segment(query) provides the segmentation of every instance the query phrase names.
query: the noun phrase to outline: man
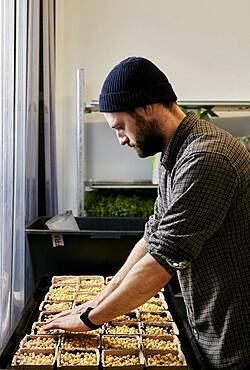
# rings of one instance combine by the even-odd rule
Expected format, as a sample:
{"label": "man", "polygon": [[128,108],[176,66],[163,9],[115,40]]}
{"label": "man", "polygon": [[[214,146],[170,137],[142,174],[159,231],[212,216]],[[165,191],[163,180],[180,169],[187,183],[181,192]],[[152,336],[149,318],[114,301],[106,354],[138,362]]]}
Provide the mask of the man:
{"label": "man", "polygon": [[188,315],[189,322],[194,338],[201,350],[208,364],[208,369],[246,369],[250,363],[249,295],[250,227],[250,156],[245,147],[228,133],[203,120],[199,120],[191,111],[186,116],[176,103],[177,98],[166,76],[148,59],[137,57],[131,57],[122,61],[112,69],[104,82],[100,96],[100,108],[109,124],[115,131],[121,145],[127,145],[136,150],[140,158],[162,152],[159,176],[159,187],[154,213],[146,224],[144,237],[136,244],[126,262],[107,287],[96,299],[72,311],[65,311],[44,327],[48,329],[57,327],[77,331],[86,331],[129,311],[142,304],[167,284],[173,274],[177,272]]}

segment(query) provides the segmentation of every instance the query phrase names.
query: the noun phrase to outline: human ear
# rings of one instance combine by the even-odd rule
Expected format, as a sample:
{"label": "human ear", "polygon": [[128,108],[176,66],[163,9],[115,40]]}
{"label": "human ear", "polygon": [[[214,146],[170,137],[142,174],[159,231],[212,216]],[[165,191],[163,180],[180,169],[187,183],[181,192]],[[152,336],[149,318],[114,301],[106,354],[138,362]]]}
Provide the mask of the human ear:
{"label": "human ear", "polygon": [[153,105],[149,104],[150,105],[146,105],[142,107],[140,107],[135,109],[136,113],[145,118],[152,115],[153,111]]}

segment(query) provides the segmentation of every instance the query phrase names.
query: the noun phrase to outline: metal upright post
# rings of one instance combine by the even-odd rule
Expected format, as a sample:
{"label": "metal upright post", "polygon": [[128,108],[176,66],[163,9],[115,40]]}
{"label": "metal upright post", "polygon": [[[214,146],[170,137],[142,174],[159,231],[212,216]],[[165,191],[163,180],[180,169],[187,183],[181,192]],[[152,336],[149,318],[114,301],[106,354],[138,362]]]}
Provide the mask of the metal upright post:
{"label": "metal upright post", "polygon": [[78,216],[85,216],[84,207],[84,203],[85,181],[85,171],[84,148],[84,85],[85,81],[84,74],[84,69],[80,68],[82,69],[77,69],[77,110],[76,108],[77,116],[77,196],[78,212]]}

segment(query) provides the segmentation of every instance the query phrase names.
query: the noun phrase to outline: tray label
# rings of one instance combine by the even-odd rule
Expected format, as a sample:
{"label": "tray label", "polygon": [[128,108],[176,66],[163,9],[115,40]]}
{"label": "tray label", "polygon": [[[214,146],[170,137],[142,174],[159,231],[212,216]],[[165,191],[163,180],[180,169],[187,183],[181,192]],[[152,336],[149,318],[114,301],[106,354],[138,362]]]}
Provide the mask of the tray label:
{"label": "tray label", "polygon": [[53,247],[59,247],[64,246],[64,242],[63,235],[61,234],[52,234],[52,239]]}

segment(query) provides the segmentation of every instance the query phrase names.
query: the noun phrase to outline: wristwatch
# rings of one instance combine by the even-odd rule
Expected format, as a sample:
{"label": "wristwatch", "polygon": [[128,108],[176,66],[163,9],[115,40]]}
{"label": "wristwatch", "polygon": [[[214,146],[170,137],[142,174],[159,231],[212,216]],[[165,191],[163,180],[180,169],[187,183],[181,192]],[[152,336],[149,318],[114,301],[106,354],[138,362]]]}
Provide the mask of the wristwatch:
{"label": "wristwatch", "polygon": [[90,321],[90,318],[89,320],[88,316],[90,312],[90,311],[94,309],[93,307],[88,307],[80,316],[81,321],[87,326],[91,329],[93,330],[98,328],[102,326],[103,325],[97,325]]}

